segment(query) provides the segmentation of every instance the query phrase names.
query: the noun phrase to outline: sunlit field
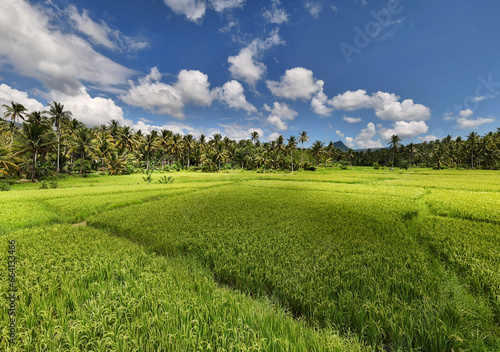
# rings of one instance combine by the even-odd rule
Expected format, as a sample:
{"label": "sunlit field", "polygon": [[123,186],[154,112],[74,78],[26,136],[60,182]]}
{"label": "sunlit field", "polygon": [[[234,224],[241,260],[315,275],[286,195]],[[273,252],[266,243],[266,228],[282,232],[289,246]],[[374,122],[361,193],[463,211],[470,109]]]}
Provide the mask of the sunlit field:
{"label": "sunlit field", "polygon": [[[57,189],[38,189],[38,184],[15,184],[9,192],[0,192],[0,235],[2,239],[1,261],[7,262],[7,240],[16,240],[17,319],[16,344],[9,345],[8,285],[6,269],[1,284],[2,307],[0,351],[436,351],[500,351],[500,174],[496,171],[462,171],[421,169],[398,171],[356,168],[352,170],[322,169],[315,172],[283,173],[228,172],[214,173],[188,172],[153,173],[151,183],[144,182],[143,175],[70,177],[59,180]],[[156,183],[164,175],[174,177],[173,184]]]}

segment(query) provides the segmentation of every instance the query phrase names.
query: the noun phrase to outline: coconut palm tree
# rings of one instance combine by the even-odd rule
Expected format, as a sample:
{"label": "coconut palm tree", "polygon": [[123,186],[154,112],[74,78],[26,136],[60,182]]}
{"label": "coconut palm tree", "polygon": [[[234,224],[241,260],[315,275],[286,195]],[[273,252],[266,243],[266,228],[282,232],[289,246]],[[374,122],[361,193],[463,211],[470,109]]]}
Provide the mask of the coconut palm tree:
{"label": "coconut palm tree", "polygon": [[296,137],[294,136],[290,136],[288,139],[287,149],[290,153],[291,157],[291,169],[292,173],[294,169],[293,166],[293,160],[294,162],[293,156],[293,152],[295,149],[297,144]]}
{"label": "coconut palm tree", "polygon": [[390,147],[391,148],[393,152],[392,163],[392,168],[394,168],[394,166],[395,156],[396,152],[401,145],[401,139],[396,135],[392,135],[389,143]]}
{"label": "coconut palm tree", "polygon": [[149,171],[150,157],[152,153],[156,150],[158,139],[158,133],[156,130],[152,130],[150,134],[146,135],[144,140],[143,147],[145,153],[147,158],[146,170]]}
{"label": "coconut palm tree", "polygon": [[4,147],[0,147],[0,173],[7,175],[12,171],[14,170],[19,171],[20,169],[18,165],[18,164],[22,162],[22,159],[17,156],[17,153],[13,154],[11,151]]}
{"label": "coconut palm tree", "polygon": [[83,169],[83,164],[85,160],[86,155],[92,152],[92,135],[90,131],[87,127],[83,126],[78,129],[75,133],[72,139],[73,146],[69,149],[69,153],[75,153],[79,154],[80,158],[80,169],[79,174],[82,175]]}
{"label": "coconut palm tree", "polygon": [[43,151],[47,151],[53,144],[53,139],[51,133],[45,125],[36,123],[24,123],[22,127],[22,132],[20,136],[22,147],[20,152],[24,154],[27,153],[31,153],[32,169],[31,181],[33,182],[37,171],[36,168],[37,158],[39,154]]}
{"label": "coconut palm tree", "polygon": [[185,146],[187,153],[187,166],[189,170],[190,164],[190,155],[191,151],[195,146],[195,141],[192,135],[188,134],[183,137],[184,148]]}
{"label": "coconut palm tree", "polygon": [[251,139],[254,144],[258,141],[259,137],[259,135],[257,131],[253,131],[251,134]]}
{"label": "coconut palm tree", "polygon": [[303,159],[304,149],[303,144],[309,140],[309,138],[306,131],[302,131],[304,132],[299,133],[299,137],[298,142],[300,142],[302,145],[302,151],[301,164],[302,169],[303,167]]}
{"label": "coconut palm tree", "polygon": [[50,120],[52,124],[56,127],[57,139],[57,160],[56,173],[59,174],[60,170],[60,150],[61,130],[61,126],[72,118],[72,112],[64,110],[64,105],[63,105],[54,101],[49,107],[49,111],[47,112],[50,116]]}
{"label": "coconut palm tree", "polygon": [[318,140],[316,140],[313,145],[311,149],[311,154],[314,158],[315,156],[317,166],[319,166],[319,160],[321,155],[323,151],[324,143]]}
{"label": "coconut palm tree", "polygon": [[9,117],[11,120],[11,126],[12,132],[10,145],[10,149],[12,149],[13,139],[14,141],[15,127],[15,123],[19,117],[20,118],[24,120],[24,118],[23,114],[26,110],[26,108],[21,104],[13,102],[12,101],[10,106],[5,104],[1,105],[7,110],[4,113],[4,118],[8,119]]}
{"label": "coconut palm tree", "polygon": [[475,132],[471,132],[468,136],[466,142],[470,152],[471,160],[471,168],[474,168],[474,160],[475,154],[479,139],[479,135]]}

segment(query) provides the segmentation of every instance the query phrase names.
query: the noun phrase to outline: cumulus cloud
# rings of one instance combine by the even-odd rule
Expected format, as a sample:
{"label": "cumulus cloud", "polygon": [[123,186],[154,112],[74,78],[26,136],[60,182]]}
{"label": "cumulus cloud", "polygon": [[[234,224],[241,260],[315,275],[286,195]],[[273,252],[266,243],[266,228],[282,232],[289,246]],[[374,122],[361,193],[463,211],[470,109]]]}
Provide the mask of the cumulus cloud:
{"label": "cumulus cloud", "polygon": [[19,103],[23,105],[29,112],[36,111],[41,111],[46,110],[46,107],[37,100],[32,98],[28,98],[28,93],[12,88],[5,84],[0,84],[0,106],[4,104],[11,106],[11,102]]}
{"label": "cumulus cloud", "polygon": [[242,140],[247,140],[251,138],[251,135],[255,130],[258,134],[260,139],[264,137],[263,129],[254,127],[247,128],[249,127],[244,127],[236,123],[233,124],[227,125],[219,124],[220,128],[221,127],[225,129],[221,133],[229,138],[237,141]]}
{"label": "cumulus cloud", "polygon": [[118,64],[95,51],[89,43],[75,35],[62,33],[49,23],[50,17],[39,7],[33,6],[25,0],[5,0],[0,2],[0,56],[3,62],[11,64],[17,73],[42,81],[49,89],[71,94],[79,94],[82,87],[81,81],[89,82],[103,89],[125,83],[133,71]]}
{"label": "cumulus cloud", "polygon": [[402,139],[414,137],[418,135],[427,133],[429,128],[424,121],[408,121],[410,122],[402,121],[397,121],[393,123],[393,128],[384,128],[380,129],[378,133],[382,139],[386,141],[390,140],[392,135],[397,135]]}
{"label": "cumulus cloud", "polygon": [[418,139],[421,142],[430,142],[441,139],[434,135],[428,135],[426,136],[419,136]]}
{"label": "cumulus cloud", "polygon": [[267,22],[274,24],[280,24],[288,22],[288,18],[289,16],[286,11],[282,8],[279,7],[281,1],[277,0],[272,0],[272,3],[271,8],[267,9],[268,8],[264,9],[263,16]]}
{"label": "cumulus cloud", "polygon": [[76,29],[82,33],[88,36],[93,43],[100,45],[115,51],[136,51],[144,49],[148,46],[148,42],[141,41],[128,36],[123,35],[119,30],[113,30],[102,20],[98,23],[91,19],[88,11],[84,9],[81,14],[75,5],[70,5],[66,10],[71,22]]}
{"label": "cumulus cloud", "polygon": [[210,0],[211,5],[214,10],[218,12],[222,12],[228,9],[238,8],[242,7],[245,1],[246,0]]}
{"label": "cumulus cloud", "polygon": [[276,141],[279,137],[280,135],[281,137],[281,134],[277,132],[273,132],[267,139],[267,141],[272,142],[272,141]]}
{"label": "cumulus cloud", "polygon": [[474,112],[470,109],[466,109],[464,110],[463,110],[459,112],[459,116],[463,118],[468,118],[473,115]]}
{"label": "cumulus cloud", "polygon": [[140,119],[137,123],[133,124],[133,130],[140,130],[148,134],[155,130],[159,132],[162,130],[170,130],[175,134],[179,134],[182,136],[189,134],[196,138],[197,138],[202,134],[209,136],[215,133],[219,133],[222,132],[218,129],[210,128],[212,129],[197,129],[190,125],[182,122],[172,121],[162,125],[155,125],[151,124],[148,120],[144,119]]}
{"label": "cumulus cloud", "polygon": [[476,129],[481,125],[490,123],[495,122],[495,118],[494,117],[484,118],[480,117],[475,119],[470,119],[466,117],[462,117],[457,120],[457,127],[460,129]]}
{"label": "cumulus cloud", "polygon": [[270,113],[269,117],[267,118],[267,122],[275,127],[279,130],[287,130],[288,126],[285,121],[293,121],[298,114],[299,113],[291,108],[285,103],[274,102],[272,109],[266,103],[263,108]]}
{"label": "cumulus cloud", "polygon": [[130,81],[130,87],[128,91],[125,95],[119,97],[126,103],[133,106],[140,107],[147,111],[157,114],[167,114],[178,119],[184,119],[185,117],[183,110],[184,104],[181,93],[171,85],[160,82],[161,75],[155,66],[149,74],[144,77],[139,79],[139,83],[137,86],[134,82]]}
{"label": "cumulus cloud", "polygon": [[266,66],[261,62],[257,61],[264,51],[274,46],[279,45],[284,43],[281,39],[277,30],[274,30],[265,40],[257,39],[253,41],[250,45],[240,51],[238,55],[229,57],[228,61],[230,65],[229,69],[233,78],[242,80],[249,84],[250,86],[255,87],[256,82],[260,80],[266,71]]}
{"label": "cumulus cloud", "polygon": [[173,12],[180,15],[184,15],[190,20],[194,22],[198,21],[205,15],[206,9],[206,2],[199,0],[164,0],[165,4],[170,7]]}
{"label": "cumulus cloud", "polygon": [[211,105],[214,95],[210,91],[210,84],[207,75],[197,70],[182,70],[178,76],[178,81],[174,87],[181,95],[184,103],[192,102],[193,103],[200,106],[207,106]]}
{"label": "cumulus cloud", "polygon": [[121,95],[120,98],[126,103],[133,106],[140,107],[147,111],[157,114],[167,114],[177,119],[184,119],[185,117],[183,110],[186,104],[191,103],[201,106],[207,106],[211,105],[215,95],[210,89],[210,84],[207,75],[197,70],[183,70],[179,73],[177,82],[173,85],[161,82],[162,75],[155,66],[153,67],[148,75],[139,79],[137,84],[129,80],[130,87],[126,94]]}
{"label": "cumulus cloud", "polygon": [[321,116],[322,117],[330,116],[334,109],[331,107],[332,103],[327,97],[325,93],[323,92],[323,88],[321,88],[321,90],[312,98],[311,103],[311,107],[315,113]]}
{"label": "cumulus cloud", "polygon": [[294,100],[299,99],[310,99],[315,94],[321,91],[323,86],[324,82],[313,77],[313,71],[301,67],[297,67],[292,69],[286,70],[285,74],[281,77],[280,81],[274,81],[268,80],[266,83],[269,90],[276,96]]}
{"label": "cumulus cloud", "polygon": [[332,99],[332,105],[339,110],[352,111],[362,109],[373,109],[378,117],[383,120],[396,121],[409,121],[428,120],[430,117],[430,108],[420,104],[415,104],[412,99],[407,99],[402,102],[399,102],[400,97],[392,93],[379,92],[368,95],[365,90],[360,89],[356,91],[349,91],[338,95]]}
{"label": "cumulus cloud", "polygon": [[321,11],[322,11],[322,7],[321,3],[317,2],[312,2],[306,1],[304,4],[305,7],[312,17],[317,19],[318,18]]}
{"label": "cumulus cloud", "polygon": [[220,101],[224,102],[230,107],[234,109],[241,109],[246,111],[249,113],[255,112],[258,110],[252,104],[247,101],[244,93],[244,89],[242,85],[236,80],[231,81],[227,82],[221,87],[215,88],[214,90],[218,97]]}
{"label": "cumulus cloud", "polygon": [[351,148],[355,147],[364,149],[375,148],[382,148],[383,146],[379,139],[377,140],[372,140],[372,138],[376,136],[377,133],[375,124],[370,121],[365,129],[362,129],[360,133],[354,138],[350,137],[346,137],[346,141],[347,145]]}
{"label": "cumulus cloud", "polygon": [[362,121],[362,119],[361,118],[349,117],[344,115],[343,120],[349,123],[357,123]]}
{"label": "cumulus cloud", "polygon": [[484,100],[492,99],[496,98],[497,95],[498,97],[499,92],[497,92],[491,95],[489,95],[477,96],[472,99],[473,102],[480,102]]}
{"label": "cumulus cloud", "polygon": [[122,108],[116,105],[116,103],[111,99],[99,97],[91,97],[88,93],[85,87],[82,87],[77,95],[70,95],[63,93],[54,91],[48,94],[52,98],[49,100],[59,102],[64,105],[65,110],[71,111],[74,118],[82,122],[86,125],[90,127],[96,126],[107,123],[112,120],[116,120],[122,125],[132,125],[132,121],[125,119]]}
{"label": "cumulus cloud", "polygon": [[343,138],[345,137],[344,132],[343,134],[340,130],[336,130],[338,131],[335,131],[336,135],[342,138]]}

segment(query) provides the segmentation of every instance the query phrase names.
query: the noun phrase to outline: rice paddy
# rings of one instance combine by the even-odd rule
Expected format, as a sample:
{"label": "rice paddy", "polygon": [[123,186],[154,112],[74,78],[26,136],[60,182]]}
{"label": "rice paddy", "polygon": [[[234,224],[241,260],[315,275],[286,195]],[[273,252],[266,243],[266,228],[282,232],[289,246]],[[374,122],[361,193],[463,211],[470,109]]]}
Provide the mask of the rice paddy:
{"label": "rice paddy", "polygon": [[[241,172],[210,174],[190,172],[174,173],[175,183],[165,185],[143,183],[141,175],[60,179],[58,189],[39,190],[30,185],[14,185],[10,192],[0,192],[1,211],[0,237],[5,244],[0,256],[6,263],[8,240],[17,240],[17,341],[9,346],[8,280],[1,281],[2,306],[0,350],[25,351],[62,350],[101,351],[384,351],[500,351],[500,178],[497,171],[448,171],[416,170],[400,172],[362,168],[353,170],[327,170],[289,174]],[[86,226],[73,227],[73,223],[85,221]],[[163,175],[154,173],[153,181]]]}

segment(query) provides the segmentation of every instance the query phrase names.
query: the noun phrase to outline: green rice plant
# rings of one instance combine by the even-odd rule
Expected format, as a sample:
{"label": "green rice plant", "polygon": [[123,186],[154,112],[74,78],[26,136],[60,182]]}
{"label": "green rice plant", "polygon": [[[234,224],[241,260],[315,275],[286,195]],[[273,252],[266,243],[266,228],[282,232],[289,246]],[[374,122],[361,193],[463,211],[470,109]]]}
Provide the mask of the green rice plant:
{"label": "green rice plant", "polygon": [[[190,257],[167,258],[148,253],[142,247],[94,228],[57,225],[18,231],[11,236],[17,243],[17,329],[14,345],[10,345],[7,338],[9,322],[6,295],[8,288],[6,280],[0,282],[1,302],[0,351],[64,351],[71,350],[92,351],[192,351],[199,350],[238,351],[362,351],[367,349],[352,338],[345,339],[330,331],[316,331],[297,321],[270,302],[254,300],[243,294],[219,286],[209,273]],[[1,251],[0,259],[5,263],[7,252]]]}

